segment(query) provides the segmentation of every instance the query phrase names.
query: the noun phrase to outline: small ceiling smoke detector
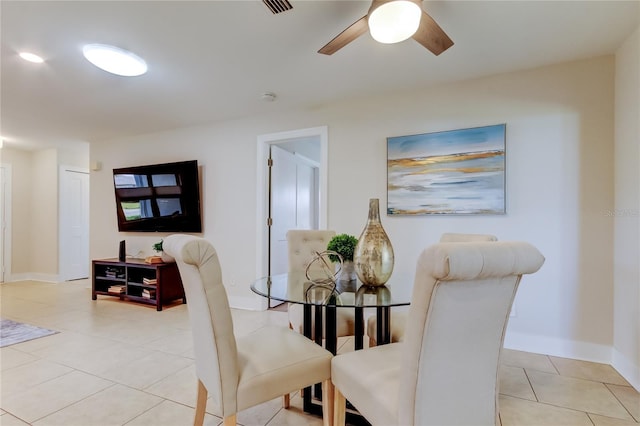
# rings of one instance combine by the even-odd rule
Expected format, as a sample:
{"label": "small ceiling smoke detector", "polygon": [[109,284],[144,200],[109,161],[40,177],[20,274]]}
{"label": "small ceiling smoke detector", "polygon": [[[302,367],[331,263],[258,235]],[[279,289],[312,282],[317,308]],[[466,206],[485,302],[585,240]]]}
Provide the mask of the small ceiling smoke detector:
{"label": "small ceiling smoke detector", "polygon": [[266,92],[261,95],[261,99],[266,102],[272,102],[276,100],[276,94],[271,92]]}

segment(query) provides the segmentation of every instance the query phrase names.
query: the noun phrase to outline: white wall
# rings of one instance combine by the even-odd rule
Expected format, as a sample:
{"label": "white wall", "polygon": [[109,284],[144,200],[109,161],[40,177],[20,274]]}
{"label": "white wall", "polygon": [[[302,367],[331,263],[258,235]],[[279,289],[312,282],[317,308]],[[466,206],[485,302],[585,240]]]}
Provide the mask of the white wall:
{"label": "white wall", "polygon": [[2,162],[11,165],[11,253],[8,258],[12,261],[9,270],[12,276],[6,276],[5,281],[11,281],[13,276],[20,276],[30,272],[31,216],[32,212],[31,203],[32,171],[32,152],[14,149],[3,146],[2,151]]}
{"label": "white wall", "polygon": [[58,282],[58,202],[58,165],[56,148],[34,152],[33,158],[31,198],[30,241],[30,278],[45,281]]}
{"label": "white wall", "polygon": [[626,376],[636,389],[640,389],[640,310],[640,123],[640,28],[619,48],[616,54],[615,115],[615,209],[612,213],[615,227],[614,270],[614,338],[613,365]]}
{"label": "white wall", "polygon": [[72,146],[62,147],[57,149],[58,163],[60,165],[89,170],[89,165],[88,161],[89,155],[89,143],[77,143]]}
{"label": "white wall", "polygon": [[5,281],[37,280],[55,282],[59,280],[58,269],[58,171],[59,164],[89,169],[89,144],[85,143],[37,151],[30,151],[4,146],[1,151],[3,164],[11,164],[11,231],[10,276],[5,277]]}
{"label": "white wall", "polygon": [[325,125],[329,128],[328,228],[358,235],[366,221],[369,198],[380,197],[382,206],[386,206],[386,137],[503,123],[507,123],[507,215],[499,216],[387,217],[383,211],[382,221],[395,247],[394,290],[410,295],[416,259],[424,247],[438,240],[442,232],[474,232],[495,234],[502,240],[528,240],[541,250],[548,260],[538,273],[523,280],[516,302],[517,316],[510,321],[507,343],[510,347],[609,362],[613,340],[613,261],[613,220],[603,213],[613,207],[613,181],[614,57],[599,58],[391,95],[387,94],[278,115],[264,116],[92,145],[91,161],[101,161],[104,170],[91,173],[91,257],[115,257],[119,240],[126,238],[130,254],[141,250],[150,255],[151,245],[163,235],[125,234],[117,232],[111,168],[197,158],[203,170],[204,236],[218,248],[229,297],[235,305],[253,306],[249,285],[256,277],[256,143],[257,135]]}

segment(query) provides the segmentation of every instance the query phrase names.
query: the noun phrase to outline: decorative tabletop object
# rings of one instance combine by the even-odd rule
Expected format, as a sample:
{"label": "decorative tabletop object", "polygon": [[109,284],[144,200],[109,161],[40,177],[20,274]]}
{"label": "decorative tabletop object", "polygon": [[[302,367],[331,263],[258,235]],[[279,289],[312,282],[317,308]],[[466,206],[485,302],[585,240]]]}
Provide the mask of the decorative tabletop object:
{"label": "decorative tabletop object", "polygon": [[354,253],[354,258],[355,270],[358,277],[363,284],[369,286],[381,286],[385,284],[391,276],[394,265],[394,252],[389,238],[383,228],[380,220],[379,209],[379,199],[375,198],[369,200],[369,210],[367,223],[358,240]]}
{"label": "decorative tabletop object", "polygon": [[153,244],[152,247],[152,248],[155,252],[159,253],[163,252],[163,240],[161,239],[160,241]]}
{"label": "decorative tabletop object", "polygon": [[[327,250],[335,252],[341,255],[343,261],[342,266],[342,271],[340,277],[340,281],[351,281],[356,279],[356,275],[353,260],[355,248],[359,240],[354,236],[346,234],[340,234],[333,237],[329,242],[327,246]],[[330,255],[329,259],[335,263],[340,261],[338,255]]]}
{"label": "decorative tabletop object", "polygon": [[[153,244],[152,246],[153,250],[157,252],[159,255],[163,263],[170,263],[175,262],[175,259],[167,254],[163,251],[163,239],[158,242]],[[158,263],[156,262],[147,262],[150,263]]]}
{"label": "decorative tabletop object", "polygon": [[[342,257],[339,253],[332,251],[326,250],[321,252],[316,251],[308,263],[305,270],[305,276],[311,283],[321,285],[327,285],[335,288],[337,278],[340,274],[343,262]],[[330,255],[338,258],[339,266],[338,268],[331,267]]]}
{"label": "decorative tabletop object", "polygon": [[[337,279],[342,269],[343,260],[341,255],[334,251],[327,250],[320,252],[315,252],[315,254],[307,265],[305,272],[306,277],[309,281],[305,284],[306,288],[305,293],[305,299],[306,303],[325,304],[329,303],[336,304],[341,304],[336,291]],[[339,266],[336,268],[331,268],[331,258],[336,258]]]}

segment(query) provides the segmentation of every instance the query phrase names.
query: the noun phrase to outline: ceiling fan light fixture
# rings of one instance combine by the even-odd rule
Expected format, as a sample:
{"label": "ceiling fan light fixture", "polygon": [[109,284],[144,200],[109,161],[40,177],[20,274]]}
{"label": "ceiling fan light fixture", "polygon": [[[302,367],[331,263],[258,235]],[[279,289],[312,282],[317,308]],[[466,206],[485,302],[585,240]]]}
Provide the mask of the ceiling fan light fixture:
{"label": "ceiling fan light fixture", "polygon": [[388,44],[397,43],[407,39],[415,34],[419,26],[422,12],[421,7],[416,2],[408,0],[396,0],[384,3],[369,12],[368,17],[368,23],[371,35],[377,42]]}
{"label": "ceiling fan light fixture", "polygon": [[97,67],[110,73],[121,76],[138,76],[147,72],[147,64],[143,59],[131,52],[114,46],[99,44],[88,44],[83,47],[83,54],[87,60]]}

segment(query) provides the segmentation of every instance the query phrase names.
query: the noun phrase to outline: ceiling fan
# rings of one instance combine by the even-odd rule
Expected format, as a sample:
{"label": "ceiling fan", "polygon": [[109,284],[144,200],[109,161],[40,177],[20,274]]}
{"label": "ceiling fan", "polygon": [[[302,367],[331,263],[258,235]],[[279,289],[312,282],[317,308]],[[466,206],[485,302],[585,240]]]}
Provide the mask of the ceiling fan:
{"label": "ceiling fan", "polygon": [[319,50],[318,53],[331,55],[369,30],[375,40],[384,43],[395,43],[411,37],[437,56],[455,44],[436,22],[421,7],[422,0],[372,0],[372,3],[366,15],[355,22]]}

